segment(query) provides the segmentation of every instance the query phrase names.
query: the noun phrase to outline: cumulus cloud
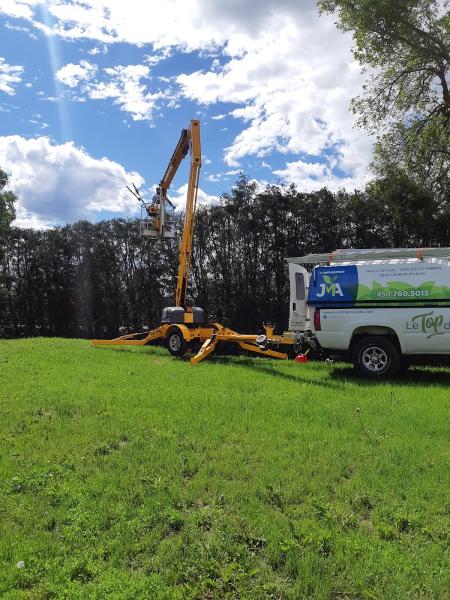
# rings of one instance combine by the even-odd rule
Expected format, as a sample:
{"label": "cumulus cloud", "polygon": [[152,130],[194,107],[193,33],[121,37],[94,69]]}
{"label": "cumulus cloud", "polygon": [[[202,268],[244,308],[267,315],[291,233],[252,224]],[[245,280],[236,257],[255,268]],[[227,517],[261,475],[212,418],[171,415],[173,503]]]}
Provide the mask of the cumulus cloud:
{"label": "cumulus cloud", "polygon": [[[229,114],[243,125],[224,154],[225,163],[237,168],[244,157],[252,156],[265,157],[274,152],[296,155],[306,164],[321,163],[321,157],[334,153],[336,161],[330,172],[324,171],[320,176],[324,182],[334,178],[342,183],[358,184],[363,181],[372,150],[372,141],[363,133],[353,129],[353,117],[349,109],[350,99],[359,93],[363,82],[359,67],[351,53],[352,38],[337,29],[331,16],[319,16],[314,0],[227,0],[154,0],[150,3],[134,0],[74,0],[70,2],[56,1],[44,4],[51,16],[52,32],[70,39],[88,39],[101,44],[124,42],[142,46],[150,45],[163,56],[175,49],[185,52],[196,51],[205,56],[209,52],[214,59],[209,69],[177,74],[180,96],[201,104],[218,104],[218,111],[224,109],[221,103],[230,103],[236,106]],[[131,67],[116,67],[96,81],[80,83],[75,90],[86,84],[85,93],[92,98],[110,98],[135,119],[150,119],[159,96],[148,93],[141,81],[147,76],[144,65],[134,65],[134,71],[122,71]],[[37,9],[43,0],[8,0],[1,4],[0,11],[13,16],[21,15],[46,32],[50,31]],[[294,173],[290,159],[282,173]]]}
{"label": "cumulus cloud", "polygon": [[94,65],[85,60],[81,60],[78,64],[69,63],[58,70],[55,74],[56,79],[62,83],[72,88],[77,87],[81,82],[88,81],[94,76],[97,69],[96,65]]}
{"label": "cumulus cloud", "polygon": [[0,91],[9,95],[15,95],[15,86],[19,84],[22,80],[23,68],[22,66],[15,66],[7,64],[3,57],[0,57]]}
{"label": "cumulus cloud", "polygon": [[[323,152],[335,151],[341,169],[357,182],[362,178],[372,151],[372,143],[363,132],[353,129],[353,116],[349,110],[350,98],[358,93],[362,82],[359,66],[353,59],[348,38],[337,31],[331,20],[313,15],[307,25],[288,20],[281,29],[271,30],[249,41],[244,49],[237,36],[227,48],[231,58],[219,69],[178,75],[178,80],[184,96],[199,103],[210,104],[221,102],[235,103],[239,107],[231,111],[230,115],[243,121],[246,125],[225,151],[225,162],[234,168],[240,164],[240,160],[249,155],[264,157],[273,152],[300,154],[316,160]],[[359,150],[358,154],[351,149],[356,146]]]}
{"label": "cumulus cloud", "polygon": [[[184,210],[186,203],[186,198],[187,194],[188,184],[185,184],[168,194],[171,201],[174,205],[176,210],[179,211]],[[217,196],[208,194],[203,189],[198,189],[197,204],[199,206],[204,205],[208,206],[214,204],[220,203],[220,198]]]}
{"label": "cumulus cloud", "polygon": [[[42,0],[3,0],[0,6],[0,12],[15,17],[21,16],[30,20],[39,28],[46,32],[53,32],[70,39],[84,38],[103,43],[125,42],[138,45],[153,44],[154,48],[165,48],[171,46],[179,46],[189,50],[204,49],[217,43],[217,30],[211,29],[202,13],[203,3],[196,0],[154,0],[150,3],[146,3],[141,0],[77,0],[70,2],[55,1],[48,4]],[[43,5],[55,22],[51,30],[42,19],[39,9]],[[220,43],[224,41],[224,36],[220,34]]]}
{"label": "cumulus cloud", "polygon": [[313,162],[309,163],[301,160],[286,163],[286,168],[275,170],[274,174],[279,176],[281,180],[287,183],[294,183],[300,191],[311,192],[327,187],[330,191],[335,191],[346,188],[350,191],[354,189],[361,188],[367,181],[367,174],[362,174],[358,177],[347,177],[337,176],[333,171],[332,167],[329,163]]}
{"label": "cumulus cloud", "polygon": [[39,4],[33,0],[29,1],[6,0],[2,0],[0,7],[0,12],[15,18],[25,18],[31,20],[33,19],[33,6],[35,7]]}
{"label": "cumulus cloud", "polygon": [[119,106],[121,110],[128,113],[134,121],[146,120],[151,121],[153,117],[153,112],[158,100],[164,97],[164,93],[160,91],[153,93],[148,92],[141,80],[149,79],[150,69],[145,65],[122,65],[105,68],[97,78],[97,67],[84,59],[77,64],[69,63],[57,71],[56,77],[60,82],[81,93],[81,100],[85,97],[95,100],[113,99],[114,104]]}
{"label": "cumulus cloud", "polygon": [[122,111],[130,113],[133,120],[151,120],[154,107],[158,99],[163,97],[162,92],[151,93],[146,91],[145,85],[141,84],[141,79],[149,77],[149,68],[143,65],[130,65],[126,66],[119,66],[105,69],[105,73],[111,80],[106,84],[102,82],[94,84],[88,91],[89,95],[92,99],[113,98],[115,103],[119,105]]}
{"label": "cumulus cloud", "polygon": [[[60,0],[49,2],[42,0],[2,0],[0,11],[9,16],[26,18],[45,31],[51,31],[69,39],[88,39],[104,43],[117,43],[124,42],[142,46],[151,43],[155,48],[180,47],[188,51],[218,48],[241,33],[250,38],[255,37],[268,26],[275,29],[274,25],[287,18],[304,19],[317,10],[315,2],[308,0],[248,0],[244,3],[240,0],[157,0],[147,3],[137,0],[74,0],[67,2]],[[50,29],[42,19],[42,8],[48,11],[55,23]]]}
{"label": "cumulus cloud", "polygon": [[15,25],[10,24],[12,23],[6,22],[4,25],[5,28],[11,31],[16,31],[25,33],[30,37],[33,39],[37,39],[37,36],[33,33],[32,33],[28,27],[26,27]]}
{"label": "cumulus cloud", "polygon": [[18,217],[17,224],[24,226],[39,227],[50,226],[84,218],[94,218],[98,212],[129,213],[136,211],[136,202],[124,186],[132,180],[139,186],[145,182],[138,173],[126,171],[122,165],[106,158],[96,159],[72,143],[57,145],[46,137],[27,139],[17,135],[0,137],[0,163],[10,177],[10,187],[19,197]]}
{"label": "cumulus cloud", "polygon": [[108,52],[108,46],[104,45],[94,47],[89,50],[88,49],[88,54],[92,56],[94,56],[98,54],[107,54]]}

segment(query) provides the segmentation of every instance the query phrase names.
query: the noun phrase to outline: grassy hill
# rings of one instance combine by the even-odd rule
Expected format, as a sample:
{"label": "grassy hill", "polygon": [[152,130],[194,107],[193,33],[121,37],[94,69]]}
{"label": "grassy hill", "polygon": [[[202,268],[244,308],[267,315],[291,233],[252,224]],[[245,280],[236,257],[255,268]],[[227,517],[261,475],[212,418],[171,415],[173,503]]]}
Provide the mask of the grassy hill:
{"label": "grassy hill", "polygon": [[7,599],[81,598],[85,599],[288,598],[445,598],[449,587],[448,528],[450,371],[441,369],[414,369],[403,379],[376,384],[357,379],[346,365],[300,364],[245,357],[210,359],[193,368],[185,361],[173,359],[161,348],[91,348],[86,340],[32,339],[0,342],[0,597]]}

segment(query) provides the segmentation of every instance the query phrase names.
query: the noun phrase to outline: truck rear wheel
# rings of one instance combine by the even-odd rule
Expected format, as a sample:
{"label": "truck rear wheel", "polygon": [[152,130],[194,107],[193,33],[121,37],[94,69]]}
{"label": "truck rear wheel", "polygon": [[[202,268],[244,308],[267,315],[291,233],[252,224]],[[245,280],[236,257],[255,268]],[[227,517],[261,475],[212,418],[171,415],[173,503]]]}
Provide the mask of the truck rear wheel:
{"label": "truck rear wheel", "polygon": [[178,357],[182,357],[186,352],[187,348],[187,344],[185,340],[181,331],[177,328],[171,330],[167,336],[165,341],[167,349],[172,356]]}
{"label": "truck rear wheel", "polygon": [[366,336],[357,341],[353,347],[352,355],[354,366],[358,373],[365,377],[372,379],[382,379],[396,374],[400,367],[400,352],[392,341],[385,336]]}

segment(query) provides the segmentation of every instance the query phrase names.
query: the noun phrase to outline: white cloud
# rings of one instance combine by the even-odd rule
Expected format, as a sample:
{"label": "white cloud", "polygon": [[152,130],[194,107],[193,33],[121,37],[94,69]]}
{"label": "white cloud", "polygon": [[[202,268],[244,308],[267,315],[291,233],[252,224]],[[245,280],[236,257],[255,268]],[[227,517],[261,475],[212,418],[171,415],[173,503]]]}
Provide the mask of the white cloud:
{"label": "white cloud", "polygon": [[84,218],[94,218],[99,211],[106,211],[120,213],[134,213],[137,207],[134,199],[124,187],[132,180],[139,186],[145,182],[138,173],[126,171],[123,166],[106,158],[97,159],[92,157],[82,149],[75,147],[74,143],[55,144],[47,137],[28,139],[15,135],[0,137],[0,163],[10,177],[10,187],[19,196],[18,219],[17,224],[24,226],[48,226]]}
{"label": "white cloud", "polygon": [[55,222],[50,222],[45,219],[41,219],[37,214],[32,212],[28,210],[20,203],[16,208],[16,218],[13,224],[18,227],[22,228],[41,229],[39,230],[49,229],[58,223]]}
{"label": "white cloud", "polygon": [[100,45],[102,46],[96,46],[89,50],[88,49],[88,54],[92,56],[94,56],[98,54],[102,54],[104,55],[108,53],[108,46],[104,44]]}
{"label": "white cloud", "polygon": [[29,123],[40,127],[38,128],[42,130],[49,127],[49,124],[45,122],[41,121],[42,117],[41,115],[36,115],[36,118],[33,118],[29,120]]}
{"label": "white cloud", "polygon": [[150,69],[145,65],[122,65],[106,68],[97,76],[97,66],[83,60],[76,64],[70,63],[61,68],[55,75],[58,80],[72,89],[77,89],[81,95],[75,98],[82,101],[87,97],[94,100],[112,99],[117,106],[123,111],[129,113],[134,121],[146,120],[151,122],[157,101],[165,97],[165,93],[158,91],[153,93],[147,92],[146,87],[141,81],[150,78]]}
{"label": "white cloud", "polygon": [[25,1],[7,0],[2,0],[0,7],[0,13],[2,12],[7,15],[17,18],[33,19],[33,11],[32,6],[35,5],[35,6],[39,3],[32,0],[29,2]]}
{"label": "white cloud", "polygon": [[206,176],[206,180],[212,182],[218,182],[223,180],[223,175],[222,173],[218,173],[216,174],[210,174]]}
{"label": "white cloud", "polygon": [[148,65],[153,66],[158,64],[162,61],[167,59],[168,58],[172,55],[172,51],[170,47],[169,47],[162,49],[159,53],[155,53],[147,55],[143,58]]}
{"label": "white cloud", "polygon": [[[171,201],[174,205],[176,210],[179,211],[184,210],[186,203],[186,199],[188,184],[185,184],[168,194]],[[217,196],[208,194],[203,190],[199,188],[198,192],[197,201],[197,205],[208,205],[216,204],[220,202],[220,198]]]}
{"label": "white cloud", "polygon": [[77,87],[82,82],[89,81],[95,75],[97,68],[96,66],[83,59],[80,63],[76,64],[71,63],[67,64],[58,70],[55,74],[56,79],[62,83],[72,88]]}
{"label": "white cloud", "polygon": [[19,84],[22,80],[23,68],[22,66],[15,66],[7,64],[3,57],[0,57],[0,91],[9,95],[15,95],[15,86]]}
{"label": "white cloud", "polygon": [[219,114],[211,117],[212,120],[222,120],[226,118],[226,114]]}
{"label": "white cloud", "polygon": [[146,92],[145,86],[141,84],[141,80],[149,77],[149,68],[143,65],[129,65],[127,66],[121,66],[105,69],[105,73],[111,78],[111,82],[105,85],[101,82],[92,87],[89,91],[89,96],[94,99],[97,98],[114,98],[115,103],[119,105],[122,111],[130,113],[133,120],[151,120],[156,101],[164,95],[160,92],[152,93]]}
{"label": "white cloud", "polygon": [[[103,43],[115,43],[124,42],[142,46],[151,43],[156,50],[171,47],[179,47],[189,51],[215,49],[242,34],[250,39],[256,37],[264,29],[273,28],[287,18],[304,19],[317,10],[314,1],[308,0],[248,0],[244,3],[239,0],[224,2],[220,0],[153,0],[147,3],[140,0],[75,0],[69,2],[60,0],[2,0],[0,11],[7,15],[26,18],[45,31],[50,31],[71,39],[88,39]],[[55,24],[51,29],[44,23],[43,14],[47,10]],[[245,46],[245,40],[232,43],[233,48]]]}
{"label": "white cloud", "polygon": [[235,109],[229,114],[235,118],[239,118],[246,122],[255,119],[259,116],[260,112],[259,108],[254,105],[250,105],[242,108]]}
{"label": "white cloud", "polygon": [[[273,152],[303,154],[314,160],[326,151],[336,151],[340,168],[357,183],[362,178],[371,154],[372,144],[365,134],[353,129],[353,117],[349,109],[350,99],[359,92],[362,81],[359,65],[355,63],[350,51],[350,38],[338,31],[330,19],[313,14],[302,23],[291,19],[286,21],[281,29],[275,28],[243,43],[242,36],[235,36],[226,48],[231,57],[221,69],[179,75],[178,80],[184,95],[190,100],[207,104],[229,102],[239,105],[229,114],[247,124],[225,151],[225,163],[238,168],[241,159],[249,155],[264,157]],[[358,148],[358,154],[351,149]]]}
{"label": "white cloud", "polygon": [[33,39],[37,39],[37,36],[33,33],[32,33],[28,27],[26,27],[15,25],[10,24],[12,23],[6,22],[4,25],[5,28],[12,31],[16,31],[26,33],[27,35]]}
{"label": "white cloud", "polygon": [[[203,3],[196,0],[153,0],[147,3],[137,0],[75,0],[71,3],[62,1],[46,2],[39,0],[3,0],[0,9],[4,14],[17,17],[21,16],[33,21],[36,26],[46,32],[51,31],[42,19],[38,6],[47,10],[55,24],[51,30],[66,38],[72,39],[85,38],[101,43],[125,42],[138,45],[153,44],[155,49],[179,46],[191,50],[204,49],[216,44],[217,31],[209,26],[203,14]],[[221,43],[226,39],[220,35]]]}
{"label": "white cloud", "polygon": [[235,176],[241,172],[238,168],[234,170],[230,170],[225,172],[213,173],[206,175],[206,180],[212,182],[217,182],[224,181],[228,180],[231,176]]}
{"label": "white cloud", "polygon": [[[74,0],[69,3],[56,0],[45,4],[54,24],[52,31],[69,39],[83,38],[102,44],[125,42],[136,45],[151,45],[162,57],[176,50],[200,52],[205,57],[209,51],[214,58],[210,70],[178,74],[176,79],[184,97],[201,104],[231,103],[237,106],[230,114],[242,123],[242,129],[224,153],[226,164],[236,168],[246,156],[265,157],[274,152],[298,155],[308,164],[319,162],[318,156],[335,153],[337,168],[343,175],[340,181],[355,184],[363,180],[373,145],[365,134],[353,129],[353,117],[349,109],[350,99],[360,92],[363,79],[351,53],[352,37],[338,30],[331,16],[319,17],[316,4],[313,0],[204,0],[154,0],[148,3],[136,0]],[[116,71],[91,84],[90,97],[110,98],[135,119],[151,119],[159,96],[144,90],[140,81],[147,75]],[[8,0],[1,4],[0,12],[12,15],[22,14],[42,30],[49,31],[36,7],[44,0]],[[176,98],[172,98],[170,106],[177,106]],[[293,168],[286,165],[286,173]]]}
{"label": "white cloud", "polygon": [[354,189],[363,187],[367,180],[367,174],[362,174],[358,177],[340,177],[333,173],[332,166],[328,163],[312,162],[312,163],[301,160],[288,162],[285,169],[274,170],[274,174],[279,176],[285,183],[294,183],[300,191],[309,192],[318,190],[326,187],[333,192],[344,188],[351,192]]}

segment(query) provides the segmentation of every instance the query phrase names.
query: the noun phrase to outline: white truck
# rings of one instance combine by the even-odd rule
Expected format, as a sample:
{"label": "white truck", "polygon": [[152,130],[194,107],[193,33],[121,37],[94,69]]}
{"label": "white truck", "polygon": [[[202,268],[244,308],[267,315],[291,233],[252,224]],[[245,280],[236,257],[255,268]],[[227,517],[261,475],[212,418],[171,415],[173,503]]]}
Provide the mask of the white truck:
{"label": "white truck", "polygon": [[[413,356],[439,356],[450,355],[450,248],[430,248],[426,249],[410,249],[338,250],[330,254],[312,254],[288,259],[290,282],[290,311],[289,330],[295,332],[304,343],[331,354],[345,353],[350,356],[358,372],[367,377],[378,379],[392,375],[407,365]],[[305,265],[315,265],[310,272]]]}

